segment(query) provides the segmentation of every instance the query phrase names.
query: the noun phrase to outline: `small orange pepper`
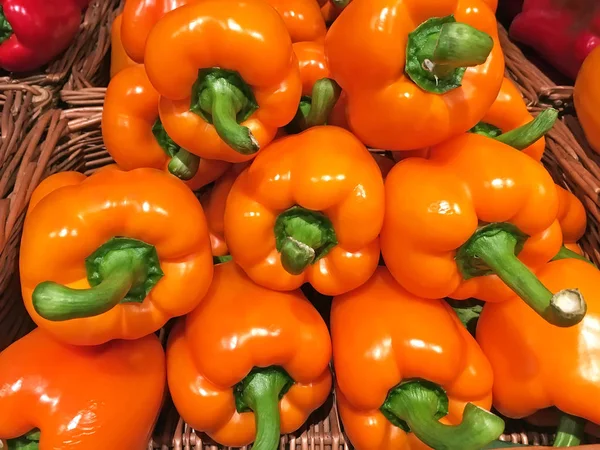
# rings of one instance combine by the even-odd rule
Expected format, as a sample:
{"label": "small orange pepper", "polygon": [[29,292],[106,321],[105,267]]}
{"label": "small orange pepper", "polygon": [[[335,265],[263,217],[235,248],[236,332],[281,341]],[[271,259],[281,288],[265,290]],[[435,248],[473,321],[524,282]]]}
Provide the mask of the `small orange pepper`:
{"label": "small orange pepper", "polygon": [[[500,91],[497,98],[476,128],[483,126],[492,126],[496,132],[494,136],[516,129],[531,122],[535,119],[529,112],[524,102],[521,94],[512,81],[508,78],[504,78]],[[541,138],[522,151],[538,161],[542,158],[545,148],[545,137]]]}
{"label": "small orange pepper", "polygon": [[558,214],[558,219],[561,227],[564,240],[565,243],[575,243],[581,239],[585,232],[587,224],[587,217],[585,208],[579,199],[569,191],[556,184],[559,205]]}
{"label": "small orange pepper", "polygon": [[152,334],[133,341],[117,340],[95,347],[79,347],[58,342],[39,327],[0,353],[0,437],[8,439],[4,449],[77,450],[122,449],[141,449],[147,446],[162,404],[166,382],[165,355],[158,338]]}
{"label": "small orange pepper", "polygon": [[580,322],[585,312],[585,303],[582,297],[577,308],[565,309],[558,294],[554,295],[543,286],[527,266],[540,267],[557,254],[562,244],[562,232],[557,218],[558,198],[555,185],[547,171],[538,162],[500,142],[477,134],[467,133],[431,148],[429,158],[410,158],[402,161],[393,168],[386,179],[386,213],[381,235],[381,248],[387,266],[398,282],[413,294],[428,298],[450,297],[460,299],[475,297],[488,302],[498,298],[498,291],[514,290],[545,319],[559,326],[570,326]]}
{"label": "small orange pepper", "polygon": [[114,166],[107,166],[89,177],[73,172],[60,173],[45,179],[33,193],[25,221],[20,253],[20,271],[23,297],[27,310],[35,323],[61,341],[79,345],[96,345],[115,339],[136,339],[154,332],[163,326],[170,318],[186,314],[199,304],[211,283],[213,264],[206,221],[201,207],[191,190],[174,177],[155,169],[138,169],[128,172],[121,171]]}
{"label": "small orange pepper", "polygon": [[292,42],[317,41],[323,42],[327,31],[324,18],[323,18],[319,4],[316,0],[267,0],[267,3],[274,7],[281,16],[289,32]]}
{"label": "small orange pepper", "polygon": [[597,47],[587,56],[579,70],[575,84],[573,94],[574,103],[578,119],[585,133],[585,135],[591,147],[598,153],[600,153],[600,114],[598,110],[598,105],[600,102],[600,86],[598,82],[598,71],[600,67],[600,47]]}
{"label": "small orange pepper", "polygon": [[[279,127],[286,125],[294,118],[300,101],[302,85],[289,34],[281,17],[269,4],[261,0],[205,0],[183,6],[164,16],[153,28],[146,45],[145,64],[149,79],[161,96],[159,107],[161,121],[168,135],[181,147],[201,157],[240,163],[254,158],[258,150],[272,141]],[[198,46],[198,42],[210,42],[215,44]]]}
{"label": "small orange pepper", "polygon": [[466,330],[450,307],[443,300],[425,300],[408,293],[396,283],[385,267],[379,267],[371,279],[358,289],[333,299],[331,314],[331,330],[334,365],[337,383],[336,394],[342,421],[349,439],[357,450],[409,450],[434,448],[479,449],[500,435],[504,428],[504,421],[485,410],[491,408],[493,379],[490,364],[472,336]]}
{"label": "small orange pepper", "polygon": [[[489,303],[484,306],[478,322],[476,334],[477,340],[491,363],[494,373],[493,401],[499,412],[511,418],[522,418],[549,407],[555,406],[567,415],[565,422],[574,426],[571,430],[573,437],[584,432],[585,420],[600,424],[600,411],[597,406],[600,399],[600,387],[597,376],[597,369],[600,359],[599,339],[600,301],[598,289],[600,274],[592,264],[575,259],[561,259],[547,264],[537,271],[538,278],[553,292],[569,291],[576,297],[579,291],[587,300],[588,310],[584,319],[578,325],[568,328],[554,327],[540,318],[516,297],[501,303]],[[554,446],[562,448],[568,446],[561,438],[561,426]],[[565,302],[576,301],[572,298],[565,298]]]}
{"label": "small orange pepper", "polygon": [[122,14],[119,14],[113,22],[111,30],[111,55],[110,74],[111,78],[124,69],[138,64],[130,58],[125,51],[121,38],[121,32]]}
{"label": "small orange pepper", "polygon": [[203,159],[181,148],[170,139],[160,121],[158,108],[159,96],[147,78],[143,65],[127,69],[111,80],[106,92],[102,120],[102,130],[104,142],[107,150],[119,166],[125,170],[147,167],[166,170],[184,181],[193,191],[219,178],[232,165],[224,161]]}
{"label": "small orange pepper", "polygon": [[498,0],[483,0],[484,3],[489,6],[490,9],[495,13],[497,10],[498,4]]}
{"label": "small orange pepper", "polygon": [[294,290],[307,281],[319,292],[326,295],[336,295],[356,288],[368,280],[379,262],[379,238],[384,210],[384,191],[381,171],[367,149],[349,132],[338,127],[322,126],[311,128],[299,134],[282,138],[265,149],[237,179],[228,197],[225,214],[225,233],[230,253],[234,259],[256,283],[274,290]]}
{"label": "small orange pepper", "polygon": [[124,47],[128,55],[137,63],[143,63],[146,44],[150,32],[158,20],[169,12],[186,4],[195,2],[199,0],[126,0],[123,12],[123,22],[121,26],[121,34]]}
{"label": "small orange pepper", "polygon": [[294,52],[298,61],[302,83],[302,96],[298,112],[291,126],[297,130],[303,130],[316,125],[324,125],[330,122],[330,117],[341,94],[341,90],[335,81],[330,78],[330,73],[327,64],[323,42],[299,42],[293,44]]}
{"label": "small orange pepper", "polygon": [[331,391],[332,378],[329,366],[331,355],[331,342],[326,324],[316,310],[300,291],[278,292],[255,285],[234,262],[229,262],[215,266],[214,280],[202,304],[177,325],[170,335],[167,350],[167,368],[169,388],[176,408],[186,422],[195,429],[206,433],[217,442],[225,446],[238,447],[254,442],[252,448],[256,450],[271,450],[278,447],[281,433],[289,433],[298,429],[307,419],[311,413],[325,402]]}
{"label": "small orange pepper", "polygon": [[440,0],[432,3],[418,0],[352,1],[332,26],[327,35],[325,46],[329,67],[333,77],[348,95],[347,114],[350,126],[357,137],[369,147],[391,150],[413,150],[437,144],[451,137],[467,131],[479,122],[496,98],[504,75],[504,60],[497,34],[497,25],[494,14],[478,0]]}

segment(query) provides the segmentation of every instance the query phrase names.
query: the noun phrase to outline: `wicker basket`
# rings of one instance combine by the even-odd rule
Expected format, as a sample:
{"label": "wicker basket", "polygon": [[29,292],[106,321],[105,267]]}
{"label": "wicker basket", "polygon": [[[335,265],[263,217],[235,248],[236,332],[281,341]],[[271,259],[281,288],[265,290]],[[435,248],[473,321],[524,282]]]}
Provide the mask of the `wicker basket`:
{"label": "wicker basket", "polygon": [[[67,170],[79,170],[88,174],[113,161],[104,148],[100,127],[102,108],[107,80],[104,63],[98,57],[107,53],[108,45],[101,36],[98,55],[92,55],[87,63],[74,66],[73,73],[61,93],[61,99],[69,106],[60,115],[55,109],[39,114],[35,125],[28,134],[18,141],[20,145],[3,143],[2,149],[11,148],[9,161],[17,157],[15,168],[0,179],[13,180],[12,187],[2,198],[14,203],[14,210],[3,214],[12,217],[12,227],[5,226],[5,236],[11,236],[1,253],[3,260],[16,264],[19,232],[24,209],[32,189],[45,173]],[[533,113],[549,104],[564,112],[563,122],[558,122],[547,138],[548,147],[544,161],[557,182],[571,189],[585,204],[589,213],[590,227],[583,241],[583,248],[596,263],[600,262],[600,253],[598,249],[600,214],[597,195],[600,177],[600,168],[596,154],[581,140],[582,136],[572,110],[569,89],[557,87],[524,56],[508,39],[506,32],[501,29],[501,40],[506,54],[507,74],[515,80]],[[334,401],[330,399],[326,405],[314,414],[304,427],[295,434],[281,437],[280,449],[301,450],[346,450],[350,448],[344,437]],[[171,402],[166,403],[148,449],[217,450],[221,448],[201,434],[197,433],[181,420]],[[3,271],[0,289],[8,285],[10,294],[0,298],[0,344],[13,340],[28,329],[30,322],[21,305],[15,273]],[[506,433],[501,440],[535,446],[552,445],[552,435],[546,430],[534,429],[521,421],[509,421]],[[108,38],[113,16],[107,16],[99,35]],[[31,92],[21,86],[21,97],[29,95],[31,104],[43,87]],[[8,324],[20,323],[9,328],[2,327],[3,321]],[[96,75],[89,76],[91,66],[96,68]],[[4,102],[16,102],[7,96]],[[14,188],[23,185],[24,181],[29,188]],[[0,155],[6,160],[6,149]],[[14,116],[15,129],[19,119]],[[20,125],[23,131],[28,128],[24,125]],[[4,210],[0,206],[0,217]],[[6,302],[8,296],[12,303]]]}

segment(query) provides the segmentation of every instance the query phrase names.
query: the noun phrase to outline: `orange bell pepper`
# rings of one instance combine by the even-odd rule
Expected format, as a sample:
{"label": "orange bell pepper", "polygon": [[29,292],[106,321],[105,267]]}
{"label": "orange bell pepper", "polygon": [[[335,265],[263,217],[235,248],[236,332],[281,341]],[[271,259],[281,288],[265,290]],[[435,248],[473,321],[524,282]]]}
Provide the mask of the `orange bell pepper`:
{"label": "orange bell pepper", "polygon": [[166,383],[165,356],[157,336],[150,335],[134,341],[115,341],[96,347],[79,347],[60,343],[52,339],[49,334],[38,328],[0,353],[0,437],[8,439],[7,449],[75,450],[122,449],[141,449],[147,446],[162,403]]}
{"label": "orange bell pepper", "polygon": [[[564,301],[577,303],[577,291],[581,292],[588,301],[587,315],[578,325],[565,329],[552,326],[540,318],[515,297],[502,303],[488,303],[484,307],[477,326],[477,339],[492,365],[494,376],[493,398],[495,407],[503,414],[512,418],[522,418],[547,407],[556,406],[567,415],[564,425],[575,427],[575,435],[582,434],[585,420],[600,424],[600,411],[597,406],[600,399],[600,389],[596,369],[600,360],[599,338],[600,300],[598,293],[600,274],[592,264],[574,259],[563,259],[549,263],[538,270],[537,277],[553,292],[568,290],[573,294]],[[567,446],[559,426],[558,441],[555,446]]]}
{"label": "orange bell pepper", "polygon": [[122,14],[119,14],[113,22],[111,30],[111,55],[110,74],[111,78],[121,71],[129,67],[136,65],[137,63],[130,58],[125,51],[121,38],[121,32]]}
{"label": "orange bell pepper", "polygon": [[498,0],[483,0],[484,3],[488,5],[491,10],[495,13],[497,10],[498,4]]}
{"label": "orange bell pepper", "polygon": [[579,121],[585,133],[585,135],[590,145],[596,152],[600,153],[600,114],[598,111],[598,105],[600,102],[600,86],[598,85],[597,76],[600,65],[600,46],[594,49],[585,59],[578,73],[573,93],[575,107]]}
{"label": "orange bell pepper", "polygon": [[170,335],[167,351],[167,368],[169,388],[176,407],[182,418],[194,429],[205,432],[218,443],[233,447],[244,446],[254,441],[253,450],[271,450],[278,447],[280,433],[289,433],[298,429],[313,411],[322,405],[330,394],[332,379],[329,367],[331,344],[326,324],[313,306],[305,299],[300,291],[281,293],[263,288],[251,282],[237,265],[231,262],[215,266],[214,280],[206,297],[200,306],[179,323]]}
{"label": "orange bell pepper", "polygon": [[384,215],[384,191],[381,171],[365,147],[348,131],[335,127],[313,127],[302,133],[281,139],[266,148],[236,180],[228,197],[225,214],[225,232],[230,253],[234,259],[256,283],[274,290],[293,290],[308,282],[319,292],[326,295],[336,295],[356,288],[368,280],[379,262],[379,235]]}
{"label": "orange bell pepper", "polygon": [[220,177],[232,165],[224,161],[202,159],[175,144],[165,131],[160,121],[158,107],[160,97],[148,79],[142,64],[124,71],[110,81],[105,98],[102,120],[102,131],[106,149],[121,168],[125,170],[147,167],[166,170],[185,181],[191,189],[196,190]]}
{"label": "orange bell pepper", "polygon": [[327,31],[325,21],[321,13],[320,6],[316,0],[266,0],[270,5],[274,7],[281,16],[289,32],[292,42],[317,41],[323,42]]}
{"label": "orange bell pepper", "polygon": [[558,185],[556,186],[559,202],[558,218],[562,231],[563,239],[565,248],[577,254],[581,255],[581,250],[577,243],[584,235],[587,225],[587,217],[585,208],[579,199],[575,195]]}
{"label": "orange bell pepper", "polygon": [[473,297],[488,301],[497,296],[496,291],[509,288],[518,293],[528,305],[547,320],[559,326],[571,326],[581,321],[585,312],[585,303],[582,297],[577,308],[565,309],[562,303],[562,293],[552,294],[525,265],[541,266],[555,256],[562,244],[562,233],[557,219],[558,205],[557,191],[550,175],[538,162],[502,143],[480,135],[467,133],[430,149],[429,159],[411,158],[402,161],[393,168],[386,179],[386,213],[381,235],[381,248],[387,266],[398,282],[413,294],[428,298],[450,297],[460,299]]}
{"label": "orange bell pepper", "polygon": [[385,267],[379,267],[373,277],[359,289],[334,298],[331,311],[331,330],[334,365],[337,383],[336,390],[340,414],[348,437],[357,450],[403,450],[433,448],[478,450],[501,434],[504,428],[503,420],[486,411],[492,404],[492,371],[489,363],[474,339],[462,325],[453,310],[442,300],[427,301],[409,294],[396,283]]}
{"label": "orange bell pepper", "polygon": [[63,342],[80,345],[96,345],[115,339],[136,339],[159,330],[170,318],[186,314],[198,305],[210,285],[213,267],[208,232],[202,208],[192,192],[176,178],[155,169],[138,169],[124,173],[114,166],[108,166],[87,178],[80,173],[66,172],[49,177],[34,191],[25,221],[20,254],[20,271],[23,297],[27,310],[36,324]]}
{"label": "orange bell pepper", "polygon": [[389,150],[413,150],[440,143],[451,137],[467,131],[479,122],[496,98],[503,80],[504,60],[497,34],[497,26],[494,14],[479,0],[440,0],[432,3],[417,0],[352,1],[332,26],[327,35],[325,46],[331,75],[348,95],[347,115],[351,129],[367,146]]}
{"label": "orange bell pepper", "polygon": [[[529,112],[524,102],[520,92],[509,78],[504,78],[500,91],[497,98],[483,118],[481,122],[476,126],[476,130],[484,127],[488,129],[487,136],[496,137],[502,133],[508,132],[532,122],[534,118]],[[538,161],[542,158],[545,148],[545,138],[543,136],[522,151]]]}
{"label": "orange bell pepper", "polygon": [[344,9],[352,0],[325,0],[321,5],[321,13],[324,19],[327,24],[331,24],[341,13]]}
{"label": "orange bell pepper", "polygon": [[298,111],[291,126],[297,130],[303,130],[313,126],[324,125],[328,122],[341,93],[339,86],[330,76],[325,55],[324,46],[321,42],[299,42],[292,45],[298,61],[302,83],[302,97]]}
{"label": "orange bell pepper", "polygon": [[126,0],[123,12],[123,22],[121,26],[121,34],[124,47],[128,55],[137,63],[143,63],[145,50],[148,37],[156,22],[167,13],[184,5],[198,1],[199,0]]}
{"label": "orange bell pepper", "polygon": [[[206,0],[179,7],[159,20],[148,37],[145,56],[145,64],[149,79],[161,96],[159,107],[161,121],[167,133],[176,143],[190,152],[209,159],[219,159],[231,162],[242,162],[253,158],[258,150],[273,140],[278,128],[288,124],[294,117],[300,101],[302,85],[289,34],[282,19],[270,5],[260,0]],[[199,46],[197,42],[214,43],[210,45]]]}

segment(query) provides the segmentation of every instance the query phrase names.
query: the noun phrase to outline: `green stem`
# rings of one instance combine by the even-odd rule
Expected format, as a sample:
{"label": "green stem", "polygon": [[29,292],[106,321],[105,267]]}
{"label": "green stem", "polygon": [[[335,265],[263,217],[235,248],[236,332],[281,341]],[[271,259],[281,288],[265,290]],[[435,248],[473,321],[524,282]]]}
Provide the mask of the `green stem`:
{"label": "green stem", "polygon": [[342,9],[346,7],[351,1],[352,0],[331,0],[331,3],[338,9]]}
{"label": "green stem", "polygon": [[407,48],[405,72],[418,86],[429,92],[442,94],[460,86],[465,72],[466,68],[480,65],[486,61],[494,45],[494,41],[489,35],[463,23],[457,23],[453,15],[444,17],[430,19],[424,22],[409,35]]}
{"label": "green stem", "polygon": [[200,157],[182,148],[173,156],[168,165],[169,172],[182,180],[186,181],[192,179],[197,173],[200,163]]}
{"label": "green stem", "polygon": [[562,327],[567,327],[575,325],[583,319],[587,309],[585,301],[577,289],[565,289],[554,294],[547,289],[540,281],[516,256],[520,252],[523,242],[528,238],[512,225],[506,224],[491,224],[479,229],[457,252],[456,260],[462,274],[465,279],[483,275],[495,274],[545,320],[554,325]]}
{"label": "green stem", "polygon": [[213,256],[213,265],[216,265],[226,263],[233,260],[231,255],[225,255],[223,256]]}
{"label": "green stem", "polygon": [[143,242],[125,238],[113,238],[86,259],[86,265],[90,289],[73,289],[51,281],[46,281],[37,285],[32,295],[33,305],[37,313],[46,320],[61,321],[96,316],[108,311],[120,303],[129,302],[142,302],[150,291],[163,275],[155,248]]}
{"label": "green stem", "polygon": [[252,446],[252,450],[275,450],[279,447],[280,428],[279,401],[294,383],[291,377],[282,369],[278,367],[270,367],[266,368],[256,368],[239,383],[234,388],[234,394],[236,401],[236,409],[240,412],[254,411],[256,426],[256,437]]}
{"label": "green stem", "polygon": [[555,440],[553,446],[554,447],[572,447],[580,445],[584,435],[584,429],[587,421],[585,419],[567,414],[563,414],[560,419]]}
{"label": "green stem", "polygon": [[494,449],[503,448],[510,448],[523,447],[527,447],[525,446],[527,445],[510,442],[506,442],[497,440],[484,447],[483,448],[482,450]]}
{"label": "green stem", "polygon": [[539,113],[537,117],[530,122],[520,127],[497,136],[495,139],[519,150],[524,150],[545,135],[554,125],[558,117],[558,111],[552,108],[549,108]]}
{"label": "green stem", "polygon": [[482,135],[491,138],[495,138],[501,135],[502,133],[501,129],[495,126],[485,122],[480,122],[474,126],[471,130],[469,130],[470,133]]}
{"label": "green stem", "polygon": [[259,144],[249,128],[240,124],[250,116],[258,107],[251,90],[237,72],[217,68],[200,70],[198,79],[193,88],[191,111],[200,115],[207,121],[213,124],[218,134],[231,148],[240,153],[247,155],[255,153],[259,150]]}
{"label": "green stem", "polygon": [[296,206],[280,214],[276,221],[274,229],[276,240],[276,248],[280,252],[282,265],[287,272],[294,275],[300,274],[310,265],[327,255],[338,243],[332,223],[326,216],[319,212]]}
{"label": "green stem", "polygon": [[36,428],[25,435],[15,439],[9,439],[7,442],[8,446],[8,450],[38,450],[39,448],[40,432]]}
{"label": "green stem", "polygon": [[594,264],[585,257],[571,250],[564,246],[562,246],[558,253],[551,259],[554,261],[564,259],[576,259],[587,262],[591,264]]}
{"label": "green stem", "polygon": [[462,423],[455,425],[440,424],[439,419],[447,415],[448,399],[442,388],[432,383],[422,380],[409,380],[390,390],[381,410],[385,417],[395,425],[413,433],[425,444],[437,450],[478,450],[498,438],[504,430],[504,421],[490,412],[469,402],[464,409]]}
{"label": "green stem", "polygon": [[326,124],[329,116],[339,98],[341,91],[341,87],[333,80],[328,78],[324,78],[317,81],[314,85],[312,91],[312,95],[310,99],[309,107],[299,108],[299,122],[297,126],[302,130],[312,127]]}
{"label": "green stem", "polygon": [[12,36],[13,30],[11,25],[4,14],[2,6],[0,6],[0,44],[1,44]]}

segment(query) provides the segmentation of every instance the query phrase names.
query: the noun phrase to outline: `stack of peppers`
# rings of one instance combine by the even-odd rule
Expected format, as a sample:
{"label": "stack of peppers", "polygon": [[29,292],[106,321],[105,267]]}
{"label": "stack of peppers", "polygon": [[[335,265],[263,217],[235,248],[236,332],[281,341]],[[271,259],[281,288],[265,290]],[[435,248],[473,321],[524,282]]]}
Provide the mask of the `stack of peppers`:
{"label": "stack of peppers", "polygon": [[[103,142],[116,163],[87,176],[69,171],[49,177],[34,191],[25,220],[19,261],[24,305],[39,328],[0,354],[0,434],[9,449],[144,449],[167,390],[183,420],[224,447],[251,445],[254,450],[277,450],[281,434],[297,431],[334,392],[346,436],[357,450],[424,449],[475,450],[497,445],[505,423],[490,407],[509,418],[522,418],[551,407],[562,411],[556,445],[577,445],[587,422],[600,423],[597,409],[599,368],[600,274],[576,245],[586,229],[585,209],[573,194],[556,185],[541,163],[545,136],[558,116],[552,108],[532,117],[513,83],[504,77],[504,61],[494,16],[495,0],[360,0],[346,1],[206,0],[168,1],[128,0],[113,29],[113,67],[103,112]],[[474,337],[446,299],[482,301]],[[167,338],[164,347],[154,334],[172,319]]]}

